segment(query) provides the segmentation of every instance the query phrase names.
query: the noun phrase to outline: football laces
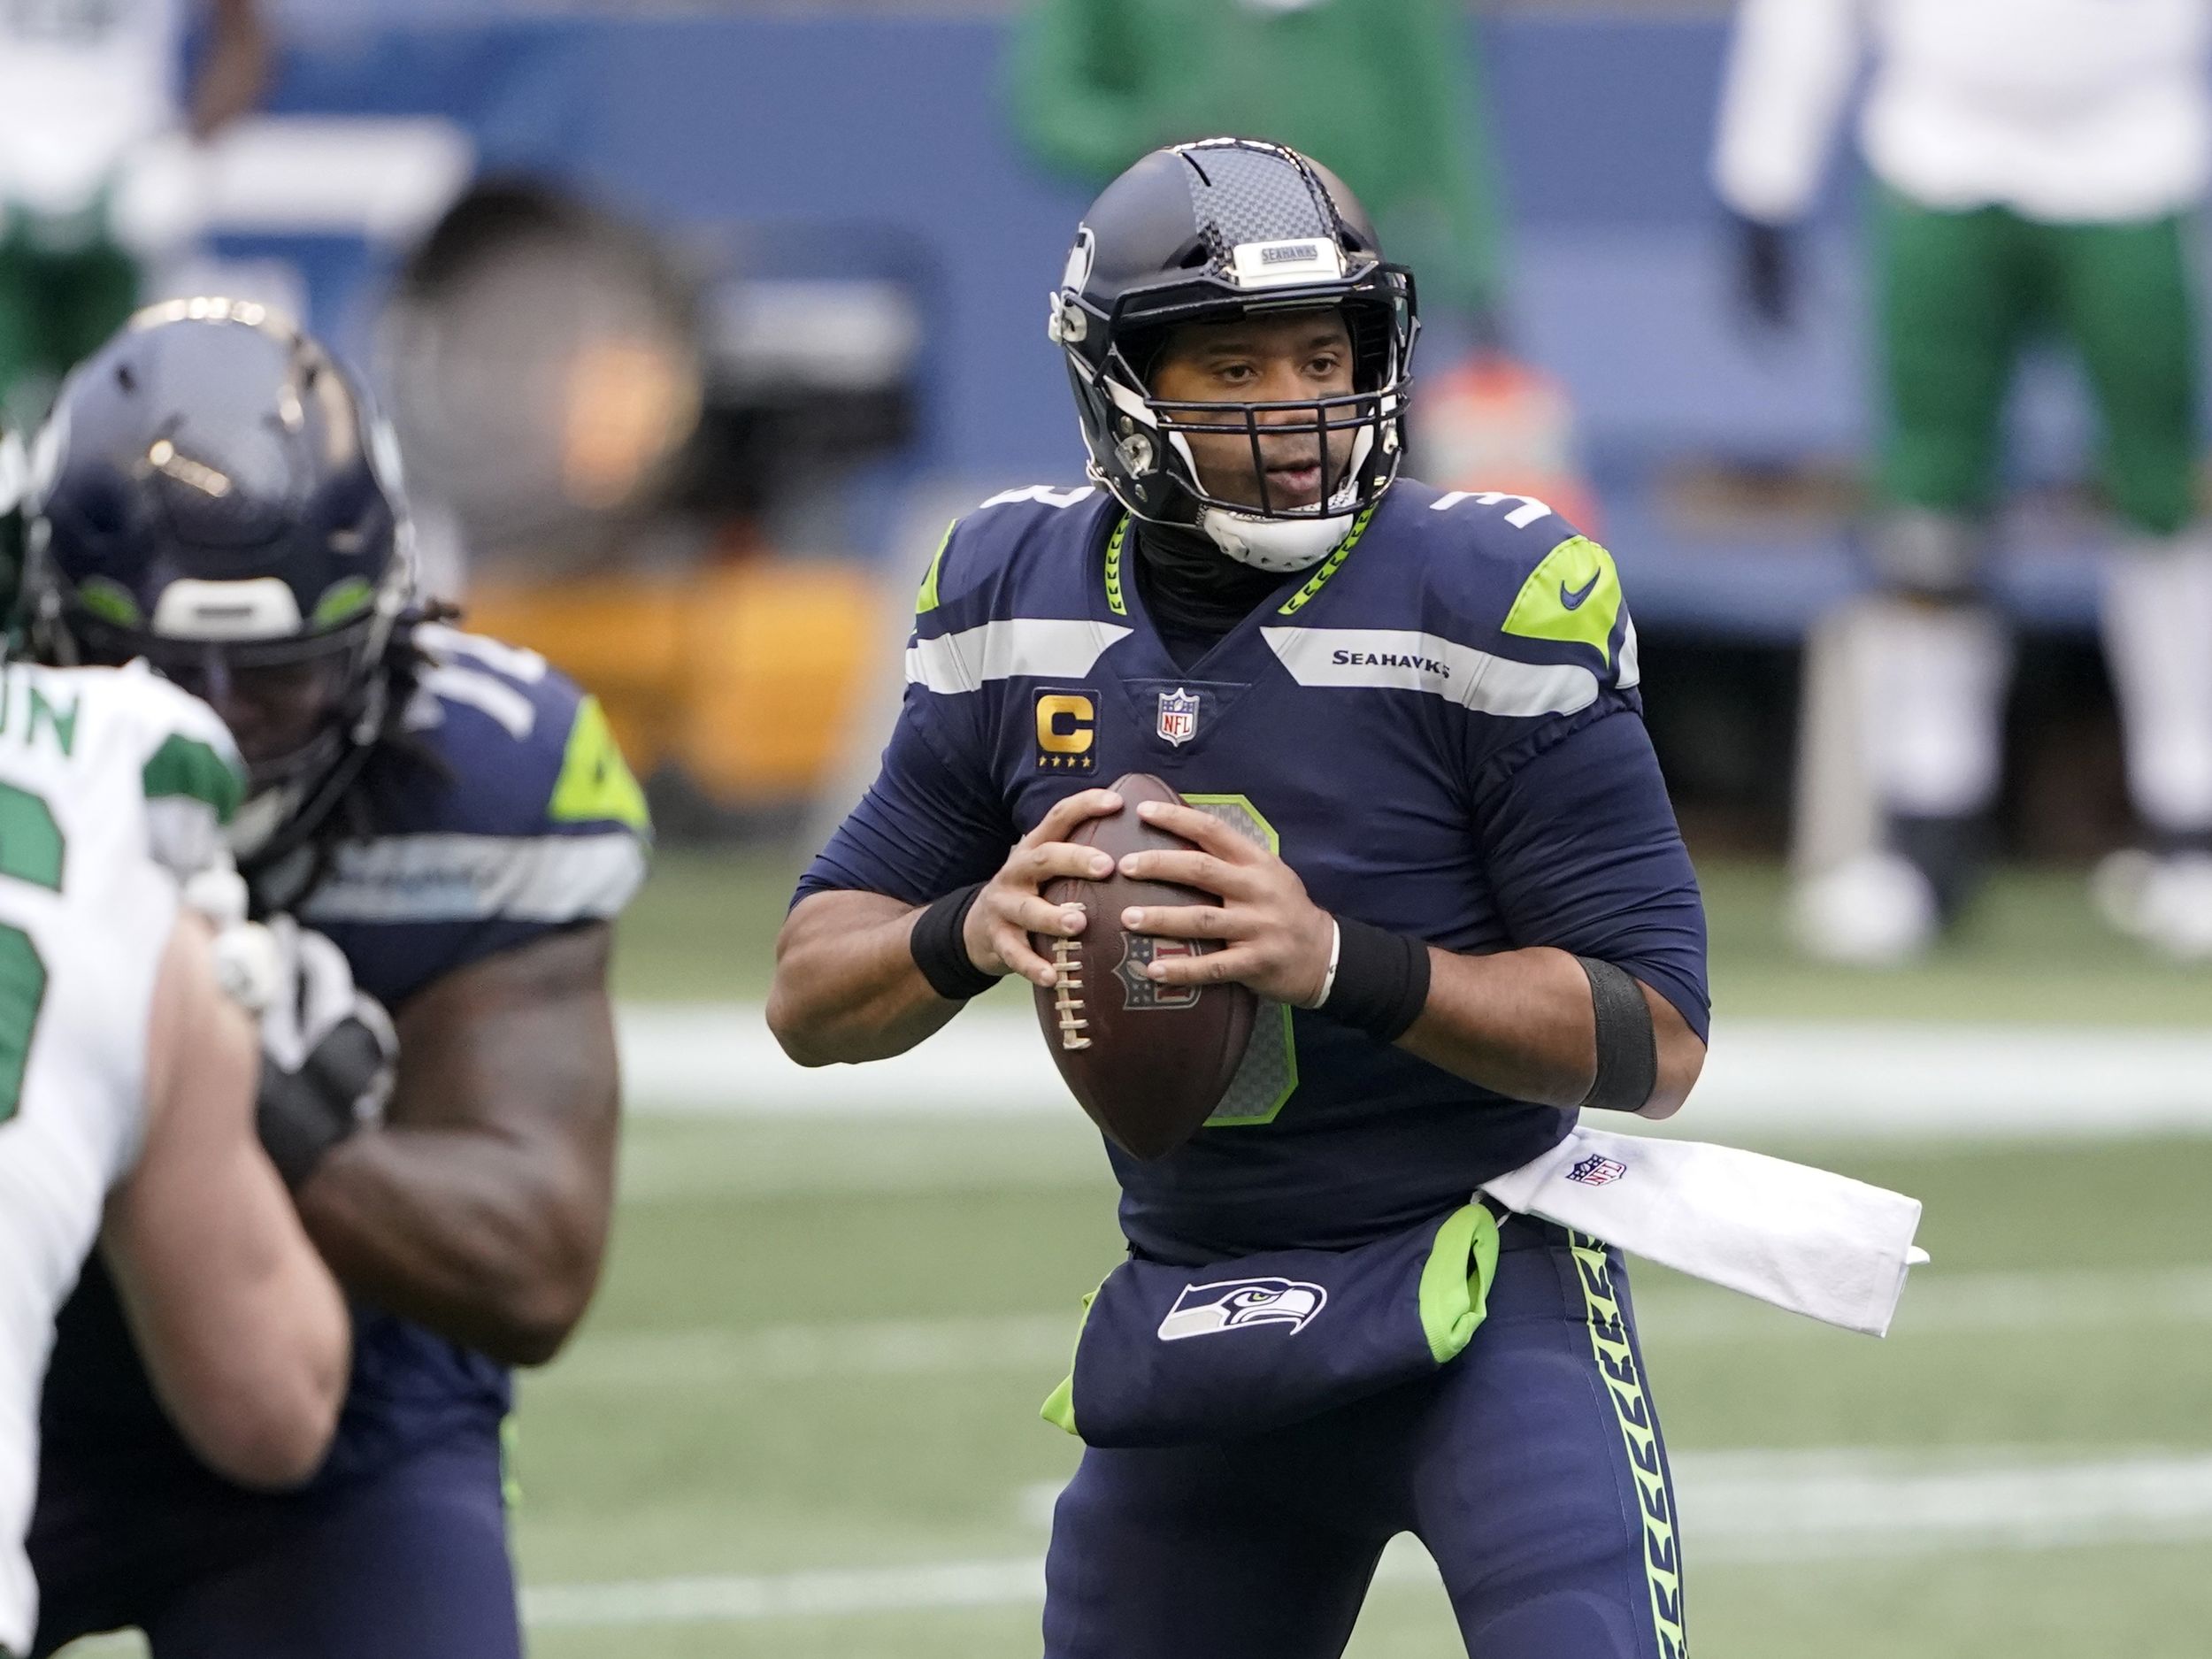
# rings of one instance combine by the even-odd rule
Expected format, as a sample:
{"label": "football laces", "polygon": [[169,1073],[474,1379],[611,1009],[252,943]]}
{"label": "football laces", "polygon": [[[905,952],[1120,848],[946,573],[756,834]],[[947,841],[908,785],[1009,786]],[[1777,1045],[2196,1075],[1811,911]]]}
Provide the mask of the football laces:
{"label": "football laces", "polygon": [[1053,941],[1053,964],[1056,973],[1055,1008],[1063,1050],[1078,1050],[1090,1048],[1092,1040],[1082,1034],[1088,1024],[1083,1017],[1081,965],[1079,941],[1064,937]]}

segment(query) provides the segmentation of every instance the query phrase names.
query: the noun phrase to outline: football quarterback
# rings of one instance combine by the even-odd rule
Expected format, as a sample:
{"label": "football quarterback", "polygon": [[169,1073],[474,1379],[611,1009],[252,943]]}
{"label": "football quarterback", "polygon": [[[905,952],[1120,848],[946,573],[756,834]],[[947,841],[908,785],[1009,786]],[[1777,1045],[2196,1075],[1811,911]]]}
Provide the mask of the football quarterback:
{"label": "football quarterback", "polygon": [[[1088,1444],[1054,1517],[1044,1625],[1049,1659],[1316,1659],[1341,1652],[1386,1541],[1412,1531],[1440,1565],[1470,1650],[1488,1659],[1672,1659],[1685,1645],[1673,1500],[1618,1252],[1548,1223],[1468,1202],[1477,1187],[1555,1148],[1586,1108],[1668,1116],[1700,1072],[1709,1013],[1702,903],[1640,716],[1637,643],[1612,557],[1538,499],[1432,489],[1399,475],[1417,321],[1413,278],[1385,259],[1361,206],[1325,167],[1277,144],[1227,137],[1155,151],[1110,186],[1086,215],[1048,311],[1088,451],[1088,483],[1008,492],[952,527],[920,591],[903,709],[875,784],[805,873],[782,934],[768,1016],[788,1053],[810,1064],[869,1059],[910,1048],[1009,972],[1049,987],[1086,912],[1040,896],[1056,878],[1101,878],[1114,861],[1070,837],[1088,818],[1127,810],[1192,845],[1127,855],[1123,873],[1195,887],[1220,902],[1129,907],[1120,927],[1205,948],[1150,953],[1141,972],[1162,985],[1246,985],[1262,1002],[1240,1070],[1203,1128],[1149,1161],[1110,1145],[1143,1321],[1110,1280],[1091,1306],[1083,1344],[1112,1320],[1126,1375],[1076,1376],[1047,1413]],[[1125,806],[1101,780],[1152,773],[1185,798]]]}

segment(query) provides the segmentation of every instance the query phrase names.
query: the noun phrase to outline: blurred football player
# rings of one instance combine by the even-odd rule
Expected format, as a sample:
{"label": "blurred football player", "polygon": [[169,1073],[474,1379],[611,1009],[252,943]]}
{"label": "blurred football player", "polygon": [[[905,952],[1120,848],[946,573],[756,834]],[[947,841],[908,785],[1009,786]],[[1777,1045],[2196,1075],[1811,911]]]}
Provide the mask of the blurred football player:
{"label": "blurred football player", "polygon": [[1424,0],[1035,0],[1024,11],[1008,60],[1008,97],[1027,147],[1045,165],[1095,190],[1157,145],[1223,130],[1258,131],[1310,154],[1325,155],[1366,204],[1402,258],[1432,272],[1426,299],[1432,340],[1439,311],[1450,321],[1445,334],[1496,341],[1505,320],[1502,239],[1477,42],[1460,7]]}
{"label": "blurred football player", "polygon": [[1832,130],[1870,45],[1876,65],[1861,124],[1862,149],[1878,180],[1874,225],[1886,432],[1878,486],[1882,505],[1867,537],[1877,594],[1824,633],[1813,656],[1816,686],[1832,684],[1840,719],[1809,719],[1809,776],[1863,776],[1878,819],[1871,846],[1819,848],[1824,825],[1800,824],[1810,869],[1795,906],[1800,939],[1820,955],[1879,964],[1916,956],[1957,915],[1971,887],[1979,824],[1997,791],[2010,641],[1987,596],[1987,542],[2000,482],[2001,417],[2016,360],[2039,334],[2060,334],[2078,349],[2103,422],[2102,481],[2123,537],[2107,568],[2104,640],[2124,723],[2128,785],[2150,848],[2108,864],[2098,885],[2111,919],[2180,958],[2212,958],[2212,534],[2198,514],[2198,303],[2187,219],[2212,176],[2212,7],[2203,0],[1743,0],[1722,112],[1716,173],[1722,196],[1740,217],[1747,296],[1770,321],[1787,322],[1795,303],[1788,228],[1811,204]]}
{"label": "blurred football player", "polygon": [[38,1406],[57,1313],[97,1243],[157,1392],[187,1444],[229,1479],[261,1490],[291,1486],[312,1476],[331,1440],[344,1390],[349,1339],[344,1305],[253,1133],[257,1063],[252,1026],[219,987],[206,923],[180,902],[180,879],[204,864],[242,787],[229,736],[206,708],[142,672],[50,669],[16,661],[0,668],[0,1249],[8,1266],[0,1274],[0,1655],[29,1652],[38,1596],[24,1544],[40,1457]]}
{"label": "blurred football player", "polygon": [[[71,366],[101,345],[139,303],[141,256],[167,236],[180,203],[150,199],[184,188],[177,153],[211,137],[256,104],[267,76],[271,47],[254,0],[20,0],[0,7],[0,403],[27,421]],[[182,109],[177,94],[187,24],[204,12],[207,40]]]}
{"label": "blurred football player", "polygon": [[595,1282],[608,1225],[618,1089],[607,986],[610,924],[642,878],[644,806],[595,704],[537,657],[429,622],[411,594],[409,523],[387,434],[347,374],[322,349],[257,306],[198,299],[150,309],[71,378],[34,450],[25,586],[34,647],[55,662],[142,660],[211,702],[238,737],[250,783],[232,838],[257,911],[292,948],[275,1005],[330,1002],[333,966],[393,1012],[398,1075],[382,1121],[365,1121],[355,1069],[380,1063],[373,1043],[326,1059],[307,1087],[262,1096],[258,1124],[311,1237],[354,1301],[356,1358],[341,1432],[313,1485],[279,1501],[244,1492],[205,1467],[159,1420],[104,1276],[91,1274],[65,1312],[44,1407],[48,1450],[31,1549],[46,1595],[38,1653],[89,1631],[137,1624],[162,1658],[496,1659],[520,1652],[502,1494],[501,1436],[512,1367],[549,1359],[582,1313]]}
{"label": "blurred football player", "polygon": [[[1138,933],[1221,941],[1222,949],[1154,961],[1164,984],[1236,980],[1295,1014],[1263,1021],[1248,1056],[1276,1086],[1232,1093],[1187,1145],[1148,1164],[1110,1149],[1133,1251],[1188,1267],[1284,1248],[1350,1249],[1457,1210],[1479,1185],[1555,1147],[1583,1106],[1668,1116],[1699,1074],[1708,1020],[1702,904],[1640,714],[1636,643],[1611,557],[1535,499],[1440,493],[1397,475],[1416,310],[1410,274],[1384,260],[1364,211],[1332,173],[1275,144],[1223,138],[1153,152],[1109,187],[1087,214],[1050,312],[1075,392],[1093,483],[1002,495],[955,526],[921,589],[905,705],[875,785],[805,874],[781,937],[768,1017],[788,1052],[806,1064],[867,1060],[912,1047],[1004,974],[1054,982],[1040,943],[1079,933],[1084,912],[1043,901],[1043,883],[1111,868],[1069,832],[1122,803],[1082,780],[1148,770],[1212,807],[1141,809],[1198,850],[1133,855],[1124,872],[1203,888],[1223,903],[1125,912]],[[1044,1626],[1049,1659],[1302,1659],[1341,1651],[1386,1540],[1414,1531],[1439,1562],[1470,1649],[1487,1659],[1657,1659],[1683,1650],[1681,1593],[1671,1497],[1617,1253],[1529,1218],[1506,1217],[1487,1320],[1463,1355],[1430,1378],[1285,1428],[1213,1445],[1089,1451],[1056,1511]]]}

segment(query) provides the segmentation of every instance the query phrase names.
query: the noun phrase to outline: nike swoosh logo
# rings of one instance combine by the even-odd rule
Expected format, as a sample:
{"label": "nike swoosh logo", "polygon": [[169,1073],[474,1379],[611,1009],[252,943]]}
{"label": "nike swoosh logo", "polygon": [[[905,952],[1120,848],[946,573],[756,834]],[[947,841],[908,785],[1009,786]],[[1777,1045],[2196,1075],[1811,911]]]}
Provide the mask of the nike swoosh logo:
{"label": "nike swoosh logo", "polygon": [[1559,585],[1559,598],[1563,608],[1571,612],[1578,610],[1590,596],[1600,581],[1602,572],[1593,573],[1586,583],[1571,595],[1563,580]]}

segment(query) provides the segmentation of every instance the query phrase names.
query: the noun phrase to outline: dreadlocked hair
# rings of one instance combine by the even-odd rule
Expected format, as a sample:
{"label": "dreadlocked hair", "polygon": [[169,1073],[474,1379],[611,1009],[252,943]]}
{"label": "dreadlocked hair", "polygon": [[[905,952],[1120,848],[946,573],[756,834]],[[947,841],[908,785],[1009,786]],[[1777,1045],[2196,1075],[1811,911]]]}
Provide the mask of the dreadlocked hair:
{"label": "dreadlocked hair", "polygon": [[[429,599],[401,614],[382,662],[386,677],[383,722],[371,747],[374,752],[422,770],[441,785],[457,781],[458,774],[448,760],[406,718],[426,671],[432,665],[432,658],[416,638],[416,630],[423,626],[450,624],[462,617],[461,607],[445,600]],[[373,766],[365,772],[361,786],[347,790],[326,822],[336,827],[333,839],[359,838],[372,833],[372,797],[404,785],[404,776],[384,776]]]}
{"label": "dreadlocked hair", "polygon": [[455,768],[407,718],[432,657],[414,636],[420,626],[453,622],[463,614],[457,604],[427,598],[400,614],[378,668],[383,678],[380,726],[372,741],[341,763],[352,770],[334,802],[298,842],[257,864],[270,869],[305,850],[309,859],[298,882],[287,885],[290,894],[284,909],[296,904],[326,879],[341,842],[371,838],[374,832],[377,804],[426,781],[442,787],[459,780]]}

